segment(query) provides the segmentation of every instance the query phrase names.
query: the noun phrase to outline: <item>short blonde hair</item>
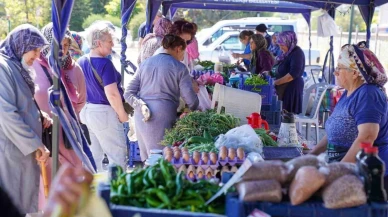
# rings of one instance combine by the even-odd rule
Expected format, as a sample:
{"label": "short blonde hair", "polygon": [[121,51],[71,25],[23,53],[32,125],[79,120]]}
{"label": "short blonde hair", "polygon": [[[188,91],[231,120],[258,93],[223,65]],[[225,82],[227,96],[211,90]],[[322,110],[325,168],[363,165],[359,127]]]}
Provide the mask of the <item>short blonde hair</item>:
{"label": "short blonde hair", "polygon": [[106,40],[109,35],[112,37],[113,37],[113,32],[111,28],[108,27],[110,26],[105,25],[100,24],[102,23],[95,23],[97,24],[93,24],[87,29],[86,40],[90,48],[90,49],[94,49],[98,47],[97,41],[102,41]]}

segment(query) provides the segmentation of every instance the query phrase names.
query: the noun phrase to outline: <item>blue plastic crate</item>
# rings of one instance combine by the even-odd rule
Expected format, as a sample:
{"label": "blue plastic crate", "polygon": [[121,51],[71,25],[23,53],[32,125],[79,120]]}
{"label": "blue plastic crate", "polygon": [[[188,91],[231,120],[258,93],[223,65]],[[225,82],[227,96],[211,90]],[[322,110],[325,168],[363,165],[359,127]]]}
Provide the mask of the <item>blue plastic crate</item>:
{"label": "blue plastic crate", "polygon": [[298,147],[263,147],[263,156],[264,160],[289,160],[298,157],[302,156],[302,149]]}
{"label": "blue plastic crate", "polygon": [[105,184],[100,184],[98,187],[98,195],[105,201],[109,208],[113,217],[131,217],[137,214],[143,217],[171,217],[169,216],[176,217],[226,217],[223,215],[212,214],[204,213],[199,213],[183,211],[160,209],[141,208],[129,206],[115,205],[110,203],[110,186]]}
{"label": "blue plastic crate", "polygon": [[272,103],[269,105],[262,105],[260,114],[262,115],[262,119],[266,120],[267,121],[269,125],[271,130],[276,130],[280,128],[281,123],[282,101],[278,100],[278,98],[275,94],[272,98]]}
{"label": "blue plastic crate", "polygon": [[269,85],[261,85],[257,86],[251,85],[245,85],[244,83],[245,79],[241,76],[240,78],[239,85],[239,89],[257,93],[261,95],[262,99],[262,105],[271,105],[272,103],[273,96],[275,91],[274,92],[275,87],[274,89],[273,79],[269,77],[267,78],[268,84]]}
{"label": "blue plastic crate", "polygon": [[129,141],[128,148],[129,157],[128,164],[129,167],[133,167],[135,162],[141,162],[140,151],[137,141]]}
{"label": "blue plastic crate", "polygon": [[364,205],[356,207],[340,209],[328,209],[323,206],[323,202],[319,201],[313,202],[307,202],[297,206],[294,206],[289,202],[272,203],[268,202],[241,202],[238,198],[236,194],[230,194],[227,196],[226,209],[226,213],[228,217],[237,217],[248,216],[254,209],[258,209],[274,217],[358,217],[356,216],[365,217],[388,217],[388,204],[377,204],[373,203],[370,205]]}

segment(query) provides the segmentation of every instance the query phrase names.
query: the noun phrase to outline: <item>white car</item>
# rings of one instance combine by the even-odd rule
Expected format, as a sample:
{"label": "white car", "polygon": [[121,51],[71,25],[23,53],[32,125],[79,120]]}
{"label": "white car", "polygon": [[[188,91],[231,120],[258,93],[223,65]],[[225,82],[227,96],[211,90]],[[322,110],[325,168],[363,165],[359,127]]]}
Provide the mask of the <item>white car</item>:
{"label": "white car", "polygon": [[[237,61],[231,55],[231,53],[244,53],[245,45],[240,42],[239,37],[240,32],[236,31],[231,32],[227,32],[218,38],[212,43],[206,46],[199,47],[199,51],[200,55],[199,57],[201,61],[207,60],[215,62],[219,62],[219,58],[220,54],[223,56],[228,55],[232,63]],[[320,60],[320,52],[317,50],[311,50],[311,64],[319,64]],[[305,55],[306,61],[306,65],[309,65],[309,49],[303,49]]]}

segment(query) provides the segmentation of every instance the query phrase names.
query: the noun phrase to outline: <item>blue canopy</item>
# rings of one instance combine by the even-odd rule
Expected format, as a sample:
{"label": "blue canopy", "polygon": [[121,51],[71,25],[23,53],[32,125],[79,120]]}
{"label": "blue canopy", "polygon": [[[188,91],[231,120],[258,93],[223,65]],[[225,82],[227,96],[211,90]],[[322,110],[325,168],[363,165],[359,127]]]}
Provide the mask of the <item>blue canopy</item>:
{"label": "blue canopy", "polygon": [[[83,134],[75,112],[70,99],[63,85],[61,85],[61,78],[60,62],[59,60],[62,55],[61,43],[64,37],[70,18],[74,2],[74,0],[52,0],[53,41],[51,51],[49,58],[49,64],[54,76],[53,82],[54,86],[49,91],[49,102],[53,115],[53,137],[52,158],[53,162],[52,171],[52,177],[54,177],[59,166],[58,161],[59,139],[59,130],[61,125],[67,137],[71,144],[74,151],[83,163],[91,172],[95,171],[96,166],[87,142],[85,137]],[[68,110],[69,116],[64,112]],[[61,103],[61,98],[63,99],[64,103]]]}

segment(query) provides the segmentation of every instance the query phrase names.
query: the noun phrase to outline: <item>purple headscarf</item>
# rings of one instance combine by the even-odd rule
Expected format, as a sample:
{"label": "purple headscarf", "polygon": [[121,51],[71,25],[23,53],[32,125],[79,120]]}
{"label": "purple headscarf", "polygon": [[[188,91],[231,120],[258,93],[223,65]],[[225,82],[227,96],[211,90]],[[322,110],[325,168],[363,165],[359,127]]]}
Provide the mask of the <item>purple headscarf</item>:
{"label": "purple headscarf", "polygon": [[23,66],[21,62],[24,54],[35,49],[40,48],[44,46],[49,44],[48,42],[38,29],[33,26],[29,24],[22,24],[9,33],[7,37],[0,46],[0,53],[8,57],[16,64],[21,67],[21,74],[28,85],[33,95],[35,92],[35,85],[32,78],[27,70]]}
{"label": "purple headscarf", "polygon": [[280,62],[284,60],[293,50],[297,45],[297,37],[294,31],[283,31],[285,32],[281,32],[277,37],[277,44],[280,46],[286,46],[288,49],[289,50],[285,53],[283,53],[276,58],[277,61]]}
{"label": "purple headscarf", "polygon": [[150,39],[154,37],[157,37],[162,38],[167,34],[169,33],[172,27],[172,23],[169,19],[165,18],[162,18],[158,20],[153,29],[153,33],[147,34],[142,43],[143,44]]}

